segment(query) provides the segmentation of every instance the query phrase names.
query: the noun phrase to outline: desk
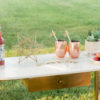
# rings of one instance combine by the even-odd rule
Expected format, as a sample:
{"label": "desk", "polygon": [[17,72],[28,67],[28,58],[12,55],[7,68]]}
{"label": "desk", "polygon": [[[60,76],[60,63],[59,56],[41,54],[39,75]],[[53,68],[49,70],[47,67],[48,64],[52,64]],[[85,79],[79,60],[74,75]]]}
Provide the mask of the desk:
{"label": "desk", "polygon": [[[96,65],[91,63],[89,60],[90,59],[86,54],[85,52],[82,52],[79,59],[74,59],[71,61],[75,61],[79,63],[66,63],[64,62],[60,63],[48,64],[44,64],[40,66],[38,66],[33,62],[30,60],[28,60],[20,64],[18,64],[18,57],[10,57],[5,59],[5,66],[0,67],[0,80],[12,80],[21,79],[27,87],[30,92],[37,91],[53,89],[64,88],[74,87],[79,86],[83,86],[90,85],[91,81],[91,72],[94,72],[95,76],[95,81],[94,79],[95,87],[94,85],[95,93],[95,100],[98,100],[98,72],[100,69],[100,65]],[[55,54],[47,54],[45,55],[38,55],[39,63],[45,63],[49,61],[55,61],[56,59],[56,58]],[[68,55],[66,55],[66,59],[69,59]]]}

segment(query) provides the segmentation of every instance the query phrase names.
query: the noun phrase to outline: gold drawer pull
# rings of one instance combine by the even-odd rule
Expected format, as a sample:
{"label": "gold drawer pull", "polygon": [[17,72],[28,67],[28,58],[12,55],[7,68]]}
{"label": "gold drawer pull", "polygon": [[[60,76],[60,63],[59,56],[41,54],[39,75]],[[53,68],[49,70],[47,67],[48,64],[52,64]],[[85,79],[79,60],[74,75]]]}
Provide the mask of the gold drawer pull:
{"label": "gold drawer pull", "polygon": [[62,80],[58,80],[58,83],[62,84],[64,82]]}

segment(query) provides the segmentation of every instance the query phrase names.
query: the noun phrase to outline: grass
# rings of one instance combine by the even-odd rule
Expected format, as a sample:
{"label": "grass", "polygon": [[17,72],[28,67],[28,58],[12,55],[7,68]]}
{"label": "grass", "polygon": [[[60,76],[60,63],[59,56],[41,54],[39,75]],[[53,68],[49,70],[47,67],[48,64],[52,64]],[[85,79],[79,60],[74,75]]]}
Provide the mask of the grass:
{"label": "grass", "polygon": [[52,29],[57,33],[57,37],[62,39],[66,39],[65,38],[63,35],[65,30],[67,29],[70,33],[71,37],[77,36],[80,40],[83,45],[84,43],[84,39],[85,39],[87,35],[87,31],[90,29],[93,29],[100,26],[100,13],[99,15],[100,7],[100,1],[96,0],[95,1],[93,0],[59,0],[25,0],[4,0],[6,1],[0,0],[0,23],[2,26],[3,35],[5,39],[5,44],[6,44],[5,48],[8,50],[12,48],[16,43],[17,45],[17,36],[16,38],[17,33],[25,35],[27,34],[30,35],[36,32],[38,35],[38,42],[44,44],[45,47],[50,47],[54,45],[54,39],[49,37],[49,35]]}
{"label": "grass", "polygon": [[63,89],[53,90],[43,91],[39,92],[29,93],[26,88],[20,80],[9,81],[5,81],[4,83],[4,81],[0,82],[0,100],[93,100],[93,74],[92,76],[92,82],[91,86],[82,87],[74,88]]}
{"label": "grass", "polygon": [[[67,29],[70,33],[71,38],[76,38],[76,36],[78,37],[81,42],[82,46],[82,50],[84,47],[84,41],[87,35],[88,30],[92,29],[99,28],[100,24],[100,1],[98,0],[0,0],[0,23],[2,26],[3,38],[4,36],[5,42],[6,56],[17,56],[16,51],[13,50],[13,46],[17,44],[17,34],[21,34],[26,36],[28,35],[32,35],[33,33],[37,33],[38,35],[37,39],[39,43],[43,44],[45,48],[38,53],[50,53],[54,52],[54,42],[55,40],[49,36],[52,29],[57,33],[57,37],[60,39],[65,39],[68,41],[63,35],[65,30]],[[89,96],[88,100],[92,100],[93,99],[93,81],[91,87],[84,87],[68,89],[55,90],[32,93],[29,93],[25,87],[23,85],[20,80],[15,80],[17,81],[4,81],[0,82],[0,100],[86,100]],[[93,80],[93,76],[92,78],[92,82]]]}

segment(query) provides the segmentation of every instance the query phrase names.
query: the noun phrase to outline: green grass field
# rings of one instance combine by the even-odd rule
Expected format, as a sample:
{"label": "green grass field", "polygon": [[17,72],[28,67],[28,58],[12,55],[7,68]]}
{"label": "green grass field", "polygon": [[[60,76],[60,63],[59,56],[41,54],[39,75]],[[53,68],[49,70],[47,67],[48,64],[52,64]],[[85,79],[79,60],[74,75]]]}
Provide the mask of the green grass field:
{"label": "green grass field", "polygon": [[17,43],[17,39],[16,37],[17,33],[26,35],[26,34],[30,35],[36,32],[38,35],[38,42],[44,44],[45,47],[50,47],[54,45],[54,38],[50,38],[50,36],[49,35],[52,29],[57,33],[57,37],[60,39],[65,39],[64,36],[63,36],[66,29],[69,31],[72,38],[77,36],[81,41],[82,44],[84,44],[84,40],[87,35],[87,31],[90,29],[99,28],[100,24],[100,1],[96,0],[4,0],[0,0],[0,23],[2,26],[3,35],[5,39],[6,47],[6,49],[10,49]]}
{"label": "green grass field", "polygon": [[[40,51],[43,53],[53,52],[54,40],[55,39],[50,37],[50,33],[52,29],[57,33],[57,37],[60,39],[66,39],[68,42],[68,39],[64,37],[64,33],[67,29],[70,33],[71,38],[75,38],[78,37],[79,41],[80,39],[82,45],[84,45],[84,41],[87,36],[87,32],[91,29],[100,28],[100,1],[98,0],[0,0],[0,23],[2,27],[3,36],[5,40],[5,44],[6,52],[10,52],[5,56],[15,56],[14,50],[12,54],[12,50],[13,46],[17,44],[17,34],[21,34],[26,36],[29,35],[31,36],[32,34],[37,33],[38,36],[37,39],[39,43],[43,44],[44,48],[46,48],[47,49]],[[74,88],[70,89],[65,89],[48,91],[32,93],[29,93],[20,80],[15,80],[17,81],[4,81],[0,82],[0,100],[93,100],[93,82],[91,86],[87,87]],[[89,99],[86,98],[90,97],[89,98]],[[93,81],[93,77],[92,80]]]}

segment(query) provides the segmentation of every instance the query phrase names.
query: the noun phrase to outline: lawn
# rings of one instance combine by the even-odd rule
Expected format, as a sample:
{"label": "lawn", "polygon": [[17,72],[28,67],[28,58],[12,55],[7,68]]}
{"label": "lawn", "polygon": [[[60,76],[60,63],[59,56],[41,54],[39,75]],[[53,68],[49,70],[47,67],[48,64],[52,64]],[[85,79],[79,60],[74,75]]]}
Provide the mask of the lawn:
{"label": "lawn", "polygon": [[35,33],[39,34],[38,35],[38,42],[43,44],[46,47],[50,47],[54,45],[54,39],[50,37],[50,33],[52,29],[57,33],[57,37],[61,39],[65,39],[64,34],[65,30],[67,30],[70,32],[71,38],[75,37],[77,36],[80,40],[83,45],[84,43],[84,39],[85,39],[87,35],[87,31],[90,29],[99,28],[100,24],[100,1],[98,0],[0,0],[0,23],[2,26],[3,35],[5,39],[6,49],[7,50],[11,49],[17,42],[17,37],[15,36],[19,33],[20,34],[27,35],[25,34],[31,35]]}
{"label": "lawn", "polygon": [[[65,30],[68,30],[70,34],[71,38],[78,38],[81,42],[82,45],[84,45],[84,41],[87,36],[87,34],[88,30],[92,29],[93,30],[96,28],[100,28],[100,1],[98,0],[0,0],[0,23],[2,26],[3,38],[4,36],[5,42],[6,56],[14,56],[16,55],[14,51],[12,50],[13,46],[17,44],[17,34],[21,34],[26,36],[29,35],[31,36],[32,34],[37,33],[37,39],[39,43],[43,44],[43,45],[45,49],[40,51],[42,52],[40,53],[48,53],[54,52],[53,50],[54,42],[54,38],[50,37],[51,30],[53,29],[56,33],[58,38],[61,39],[66,39],[68,42],[68,39],[64,37],[64,34]],[[87,87],[74,88],[70,89],[65,89],[49,91],[39,92],[33,93],[29,93],[25,87],[23,85],[20,80],[16,80],[16,81],[5,81],[0,82],[0,100],[87,100],[88,96],[90,98],[88,100],[93,100],[93,81],[91,86]],[[92,77],[92,82],[93,80],[93,75]]]}

